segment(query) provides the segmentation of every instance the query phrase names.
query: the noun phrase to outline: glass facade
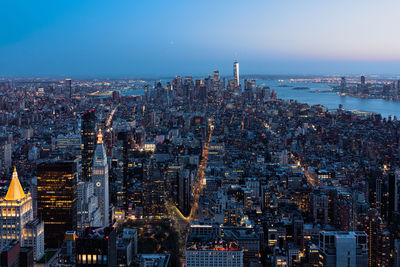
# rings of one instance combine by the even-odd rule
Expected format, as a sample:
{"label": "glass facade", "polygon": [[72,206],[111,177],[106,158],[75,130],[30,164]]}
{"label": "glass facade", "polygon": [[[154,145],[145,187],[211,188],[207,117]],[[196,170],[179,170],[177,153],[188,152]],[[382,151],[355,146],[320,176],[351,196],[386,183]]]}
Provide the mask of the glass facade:
{"label": "glass facade", "polygon": [[69,230],[74,229],[76,216],[75,215],[76,195],[77,171],[77,163],[74,161],[58,161],[39,164],[37,168],[38,198],[38,212],[39,216],[45,223],[45,242],[47,247],[52,247],[57,248],[64,237],[65,232]]}
{"label": "glass facade", "polygon": [[96,131],[95,133],[96,121],[95,110],[91,109],[82,115],[81,120],[81,130],[82,148],[81,146],[82,152],[82,178],[86,181],[90,181],[92,174],[92,169],[96,138]]}

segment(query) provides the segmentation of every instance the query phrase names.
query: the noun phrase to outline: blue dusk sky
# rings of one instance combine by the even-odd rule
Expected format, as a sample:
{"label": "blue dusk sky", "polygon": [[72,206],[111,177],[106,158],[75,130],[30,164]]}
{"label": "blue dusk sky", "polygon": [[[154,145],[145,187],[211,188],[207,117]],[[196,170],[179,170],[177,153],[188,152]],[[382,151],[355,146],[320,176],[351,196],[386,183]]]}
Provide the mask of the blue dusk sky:
{"label": "blue dusk sky", "polygon": [[244,74],[396,74],[400,74],[400,1],[396,0],[220,0],[116,0],[112,1],[94,0],[0,0],[0,77],[30,76],[53,77],[153,77],[183,75],[205,75],[218,68],[224,75],[230,75],[235,54],[240,64],[240,72]]}

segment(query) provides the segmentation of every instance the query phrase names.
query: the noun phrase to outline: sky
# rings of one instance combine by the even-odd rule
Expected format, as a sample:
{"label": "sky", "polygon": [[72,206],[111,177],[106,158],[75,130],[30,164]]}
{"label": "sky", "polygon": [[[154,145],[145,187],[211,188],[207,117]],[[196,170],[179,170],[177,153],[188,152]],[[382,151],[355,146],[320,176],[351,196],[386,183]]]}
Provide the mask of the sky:
{"label": "sky", "polygon": [[400,74],[400,1],[396,0],[220,0],[59,0],[1,0],[0,17],[0,77],[32,76],[37,77],[164,77],[179,75],[205,75],[218,68],[223,75],[231,75],[233,62],[236,57],[240,63],[240,73],[245,74],[395,74]]}

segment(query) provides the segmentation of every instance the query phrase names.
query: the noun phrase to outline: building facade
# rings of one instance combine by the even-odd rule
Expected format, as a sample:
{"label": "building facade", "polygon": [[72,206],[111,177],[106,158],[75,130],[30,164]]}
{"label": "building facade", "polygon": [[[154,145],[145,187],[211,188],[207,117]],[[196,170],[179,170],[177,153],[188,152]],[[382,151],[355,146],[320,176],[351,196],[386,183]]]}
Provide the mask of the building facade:
{"label": "building facade", "polygon": [[367,235],[363,232],[332,231],[330,232],[322,231],[320,234],[319,246],[320,262],[320,266],[329,267],[339,267],[343,266],[354,267],[359,267],[368,266],[368,253],[367,249],[368,239]]}
{"label": "building facade", "polygon": [[87,228],[83,234],[76,239],[76,256],[77,262],[76,266],[117,266],[116,239],[116,230],[112,227],[103,227],[101,228]]}
{"label": "building facade", "polygon": [[214,242],[198,243],[191,244],[187,247],[186,254],[186,267],[211,267],[215,266],[222,267],[243,267],[243,251],[235,242],[219,241]]}
{"label": "building facade", "polygon": [[16,240],[24,247],[32,247],[34,252],[34,258],[39,259],[44,253],[44,224],[36,218],[34,218],[32,200],[31,196],[29,192],[25,194],[18,178],[18,174],[14,168],[11,181],[6,196],[0,200],[0,225],[3,225],[0,228],[0,249],[10,243],[11,241]]}
{"label": "building facade", "polygon": [[82,158],[82,180],[86,181],[90,181],[92,173],[93,157],[94,152],[95,148],[96,134],[95,130],[96,128],[96,120],[95,111],[96,110],[92,109],[81,115],[81,140],[82,144],[81,148]]}
{"label": "building facade", "polygon": [[94,191],[95,186],[93,182],[87,182],[81,181],[77,183],[77,201],[76,207],[77,219],[76,221],[77,225],[76,227],[79,232],[83,231],[86,227],[98,227],[102,226],[101,216],[100,211],[98,206],[99,204],[97,196],[95,196]]}
{"label": "building facade", "polygon": [[49,162],[42,163],[37,166],[37,179],[38,201],[38,213],[40,218],[44,221],[45,231],[45,242],[47,247],[58,248],[63,240],[66,231],[74,229],[76,222],[76,195],[77,171],[77,161],[51,161]]}
{"label": "building facade", "polygon": [[101,220],[103,226],[109,225],[109,179],[108,166],[106,152],[105,148],[104,148],[101,130],[100,129],[98,137],[96,148],[94,156],[93,167],[92,180],[94,184],[94,194],[98,200],[98,206],[100,210]]}
{"label": "building facade", "polygon": [[233,65],[233,72],[235,87],[239,87],[240,83],[239,76],[239,64],[236,60]]}

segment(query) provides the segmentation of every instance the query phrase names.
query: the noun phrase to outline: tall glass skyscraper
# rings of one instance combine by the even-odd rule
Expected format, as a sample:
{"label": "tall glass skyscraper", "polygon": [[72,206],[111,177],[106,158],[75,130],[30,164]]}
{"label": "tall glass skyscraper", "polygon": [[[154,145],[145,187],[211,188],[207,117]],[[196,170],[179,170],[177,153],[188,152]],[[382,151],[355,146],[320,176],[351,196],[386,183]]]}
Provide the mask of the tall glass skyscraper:
{"label": "tall glass skyscraper", "polygon": [[93,156],[95,148],[96,134],[95,130],[96,126],[96,120],[95,111],[96,110],[92,109],[81,115],[81,129],[82,153],[81,151],[82,157],[82,181],[89,181],[91,180],[93,160]]}
{"label": "tall glass skyscraper", "polygon": [[72,81],[71,79],[67,79],[65,80],[66,92],[70,93],[69,94],[69,98],[73,97],[72,96]]}
{"label": "tall glass skyscraper", "polygon": [[76,222],[76,199],[77,169],[77,161],[50,161],[48,162],[42,163],[37,166],[38,211],[39,217],[44,221],[45,231],[45,242],[47,247],[56,248],[58,247],[60,242],[64,239],[65,232],[75,228]]}
{"label": "tall glass skyscraper", "polygon": [[233,73],[235,85],[235,87],[239,87],[239,64],[236,60],[233,65]]}

